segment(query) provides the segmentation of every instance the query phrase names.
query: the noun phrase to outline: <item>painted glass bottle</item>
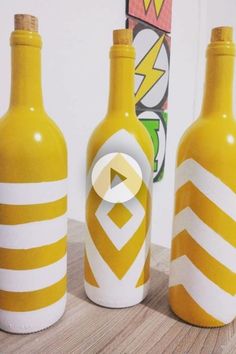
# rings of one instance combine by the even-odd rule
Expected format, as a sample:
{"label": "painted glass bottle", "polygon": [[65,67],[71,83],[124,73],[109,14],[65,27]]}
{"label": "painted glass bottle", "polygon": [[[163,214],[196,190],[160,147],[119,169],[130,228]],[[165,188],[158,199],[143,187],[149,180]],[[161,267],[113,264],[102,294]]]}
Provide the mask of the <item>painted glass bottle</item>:
{"label": "painted glass bottle", "polygon": [[29,15],[15,15],[15,29],[11,36],[12,58],[12,81],[10,105],[8,112],[0,120],[0,328],[8,332],[21,333],[28,333],[41,330],[51,325],[59,319],[64,312],[66,299],[66,244],[67,224],[65,215],[67,207],[66,189],[67,167],[67,155],[65,141],[60,131],[46,113],[43,106],[41,86],[41,75],[40,60],[41,38],[37,31],[37,19]]}
{"label": "painted glass bottle", "polygon": [[213,327],[222,326],[231,322],[236,316],[235,298],[236,290],[236,181],[236,123],[233,116],[232,92],[235,51],[232,28],[228,27],[220,27],[212,30],[212,38],[207,51],[207,66],[205,92],[202,111],[200,117],[187,131],[180,142],[177,160],[176,183],[176,199],[172,246],[169,298],[171,308],[180,318],[192,324],[207,327]]}
{"label": "painted glass bottle", "polygon": [[113,33],[114,44],[111,49],[110,94],[108,112],[106,117],[94,131],[89,141],[87,153],[87,187],[86,218],[88,230],[85,251],[85,289],[89,298],[96,303],[104,306],[117,308],[135,305],[144,299],[148,291],[149,279],[150,245],[150,223],[152,179],[153,148],[152,143],[146,130],[136,117],[134,97],[134,68],[135,52],[132,46],[132,30],[118,30]]}

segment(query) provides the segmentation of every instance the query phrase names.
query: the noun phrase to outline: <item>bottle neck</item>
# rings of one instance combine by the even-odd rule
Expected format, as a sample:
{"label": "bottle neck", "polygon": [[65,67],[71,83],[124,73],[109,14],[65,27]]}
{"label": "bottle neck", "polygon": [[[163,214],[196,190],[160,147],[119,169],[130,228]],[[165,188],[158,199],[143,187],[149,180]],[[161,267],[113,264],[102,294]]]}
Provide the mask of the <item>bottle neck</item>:
{"label": "bottle neck", "polygon": [[220,48],[220,47],[215,50],[217,48],[208,48],[208,54],[206,74],[205,91],[202,109],[202,117],[209,117],[214,116],[226,118],[233,118],[233,88],[234,66],[234,56],[233,52],[224,47]]}
{"label": "bottle neck", "polygon": [[110,88],[108,110],[108,117],[111,116],[110,113],[114,113],[118,114],[122,117],[128,117],[135,114],[135,107],[134,84],[134,68],[135,54],[133,46],[123,45],[114,45],[111,49],[110,56],[111,60],[110,67]]}
{"label": "bottle neck", "polygon": [[11,41],[12,51],[12,69],[11,88],[10,109],[20,107],[32,110],[43,109],[43,101],[41,83],[41,40],[39,34],[25,31],[16,31],[12,33]]}

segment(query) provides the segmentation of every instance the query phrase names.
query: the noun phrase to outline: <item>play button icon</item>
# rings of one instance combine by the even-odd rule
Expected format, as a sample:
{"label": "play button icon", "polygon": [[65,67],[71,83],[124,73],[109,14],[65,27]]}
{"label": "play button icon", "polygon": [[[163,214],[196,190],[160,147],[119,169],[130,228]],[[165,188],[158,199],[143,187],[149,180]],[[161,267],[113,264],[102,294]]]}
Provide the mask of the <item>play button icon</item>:
{"label": "play button icon", "polygon": [[110,182],[111,188],[114,188],[117,184],[121,183],[127,179],[127,177],[122,175],[122,174],[112,168],[111,167],[110,174]]}
{"label": "play button icon", "polygon": [[92,185],[96,192],[102,199],[112,203],[122,203],[127,201],[133,198],[138,192],[142,184],[142,172],[140,167],[136,160],[133,159],[130,155],[122,153],[111,153],[105,155],[97,161],[92,171]]}

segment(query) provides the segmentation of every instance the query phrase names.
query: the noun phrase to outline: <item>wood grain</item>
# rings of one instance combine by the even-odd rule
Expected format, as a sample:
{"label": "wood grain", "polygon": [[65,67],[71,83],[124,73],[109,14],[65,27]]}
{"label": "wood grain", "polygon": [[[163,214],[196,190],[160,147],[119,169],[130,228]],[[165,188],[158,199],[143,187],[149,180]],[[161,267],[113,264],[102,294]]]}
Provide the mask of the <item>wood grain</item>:
{"label": "wood grain", "polygon": [[83,287],[83,239],[86,232],[84,224],[71,220],[69,224],[68,269],[68,299],[67,310],[63,318],[55,325],[44,331],[29,335],[11,335],[0,331],[0,353],[17,353],[21,354],[44,353],[88,353],[127,354],[131,353],[140,354],[152,353],[157,354],[163,353],[168,354],[236,354],[236,327],[235,322],[230,325],[220,329],[202,329],[188,325],[177,319],[168,307],[167,296],[169,260],[169,250],[162,247],[152,246],[151,271],[152,283],[150,293],[143,303],[134,307],[120,310],[103,308],[92,304],[86,297]]}

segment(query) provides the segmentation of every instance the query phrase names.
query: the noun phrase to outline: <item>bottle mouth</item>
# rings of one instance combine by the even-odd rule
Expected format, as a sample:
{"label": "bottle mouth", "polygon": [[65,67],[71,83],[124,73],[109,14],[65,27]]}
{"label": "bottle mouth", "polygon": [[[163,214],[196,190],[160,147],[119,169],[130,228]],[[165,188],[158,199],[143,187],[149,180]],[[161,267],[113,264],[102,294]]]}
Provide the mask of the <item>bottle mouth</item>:
{"label": "bottle mouth", "polygon": [[34,16],[26,14],[16,14],[14,17],[14,29],[17,30],[23,30],[33,32],[38,32],[38,18]]}
{"label": "bottle mouth", "polygon": [[117,30],[113,30],[113,46],[111,47],[110,54],[110,58],[121,57],[134,59],[135,57],[135,50],[133,46],[132,47],[133,35],[133,31],[130,29],[121,29]]}
{"label": "bottle mouth", "polygon": [[207,51],[207,55],[224,55],[235,56],[236,54],[236,49],[235,44],[233,40],[233,27],[223,26],[221,27],[217,27],[213,29],[212,30],[211,37],[211,41],[208,47]]}
{"label": "bottle mouth", "polygon": [[37,17],[31,15],[25,14],[16,14],[14,17],[14,30],[11,35],[10,42],[11,45],[25,45],[32,46],[40,48],[42,47],[42,42],[41,37],[38,32],[38,21]]}

